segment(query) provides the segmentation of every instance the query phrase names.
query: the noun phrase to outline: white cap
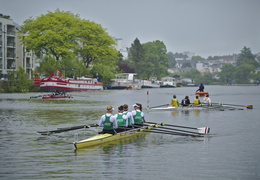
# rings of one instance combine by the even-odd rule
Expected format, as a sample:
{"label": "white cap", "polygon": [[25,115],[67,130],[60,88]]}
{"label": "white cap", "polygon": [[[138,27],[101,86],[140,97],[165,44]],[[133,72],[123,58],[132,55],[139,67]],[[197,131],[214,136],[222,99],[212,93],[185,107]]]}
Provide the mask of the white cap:
{"label": "white cap", "polygon": [[137,107],[141,107],[139,105],[135,104],[132,106],[135,107],[136,106]]}

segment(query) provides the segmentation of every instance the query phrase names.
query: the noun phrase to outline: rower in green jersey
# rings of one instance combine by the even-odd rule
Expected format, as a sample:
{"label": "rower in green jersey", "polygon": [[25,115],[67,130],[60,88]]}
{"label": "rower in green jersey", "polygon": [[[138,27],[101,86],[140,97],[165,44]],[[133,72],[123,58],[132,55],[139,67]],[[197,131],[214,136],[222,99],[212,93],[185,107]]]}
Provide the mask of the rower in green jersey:
{"label": "rower in green jersey", "polygon": [[134,125],[134,121],[132,113],[128,111],[128,105],[126,104],[123,105],[124,109],[124,112],[123,113],[127,116],[128,120],[128,128],[134,128],[133,125]]}
{"label": "rower in green jersey", "polygon": [[133,117],[134,121],[134,125],[137,125],[134,127],[138,126],[142,126],[145,121],[145,117],[143,112],[142,111],[142,105],[139,103],[137,103],[133,105],[134,109],[132,112]]}
{"label": "rower in green jersey", "polygon": [[120,132],[125,131],[128,126],[128,120],[127,116],[122,112],[124,112],[124,108],[122,104],[121,106],[118,107],[118,114],[114,115],[115,118],[117,122],[118,128],[117,127],[116,132]]}
{"label": "rower in green jersey", "polygon": [[114,134],[117,132],[114,130],[118,128],[117,122],[115,118],[112,114],[114,109],[112,106],[108,106],[106,109],[106,114],[102,115],[99,122],[99,126],[102,127],[103,127],[103,129],[101,133],[105,133]]}

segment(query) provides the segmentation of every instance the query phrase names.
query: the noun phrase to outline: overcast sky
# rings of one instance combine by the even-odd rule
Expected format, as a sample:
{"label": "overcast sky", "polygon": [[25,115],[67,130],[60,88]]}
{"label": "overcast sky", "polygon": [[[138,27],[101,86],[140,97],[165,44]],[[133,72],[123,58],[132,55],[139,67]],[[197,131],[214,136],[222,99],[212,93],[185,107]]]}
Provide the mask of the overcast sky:
{"label": "overcast sky", "polygon": [[252,53],[256,54],[260,52],[260,0],[0,0],[0,13],[6,15],[10,15],[13,21],[21,25],[23,21],[31,17],[35,18],[50,11],[54,11],[58,8],[63,11],[69,11],[75,14],[79,14],[80,18],[90,20],[102,25],[111,36],[123,39],[119,45],[130,47],[136,37],[143,43],[159,40],[164,42],[168,51],[181,53],[185,51],[191,52],[206,58],[209,56],[222,55],[231,55],[234,53],[239,53],[244,46],[251,48]]}

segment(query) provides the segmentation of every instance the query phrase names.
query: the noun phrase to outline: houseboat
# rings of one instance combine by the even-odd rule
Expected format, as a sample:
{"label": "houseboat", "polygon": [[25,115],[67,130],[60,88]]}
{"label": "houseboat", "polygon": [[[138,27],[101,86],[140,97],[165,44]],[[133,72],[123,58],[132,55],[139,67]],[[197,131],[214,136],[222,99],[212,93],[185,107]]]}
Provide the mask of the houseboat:
{"label": "houseboat", "polygon": [[171,77],[163,77],[162,79],[161,77],[160,87],[163,88],[167,87],[168,88],[175,88],[176,87],[176,83],[175,78]]}
{"label": "houseboat", "polygon": [[111,85],[110,83],[109,89],[124,89],[128,90],[133,89],[141,89],[141,84],[140,80],[138,80],[134,78],[137,74],[135,73],[120,73],[122,74],[117,74],[115,77],[115,79],[111,79]]}
{"label": "houseboat", "polygon": [[51,92],[57,90],[61,91],[63,90],[67,92],[72,91],[94,91],[103,90],[103,83],[97,82],[99,81],[95,78],[89,77],[79,77],[69,78],[65,78],[61,72],[57,71],[53,71],[51,76],[46,77],[42,79],[41,78],[40,85],[41,91],[47,92]]}

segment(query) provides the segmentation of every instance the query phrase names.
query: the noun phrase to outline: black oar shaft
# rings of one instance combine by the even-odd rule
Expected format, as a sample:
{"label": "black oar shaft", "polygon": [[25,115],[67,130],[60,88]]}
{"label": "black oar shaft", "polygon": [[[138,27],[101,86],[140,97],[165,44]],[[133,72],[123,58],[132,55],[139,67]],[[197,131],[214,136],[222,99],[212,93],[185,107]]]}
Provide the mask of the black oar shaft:
{"label": "black oar shaft", "polygon": [[80,129],[92,127],[95,127],[99,125],[96,124],[93,124],[89,125],[84,125],[71,127],[65,128],[61,128],[56,130],[44,131],[38,131],[38,133],[40,133],[42,135],[48,135],[56,133],[66,132],[68,131]]}
{"label": "black oar shaft", "polygon": [[165,105],[161,105],[150,107],[148,108],[155,108],[164,106],[168,106],[170,104],[163,104]]}

